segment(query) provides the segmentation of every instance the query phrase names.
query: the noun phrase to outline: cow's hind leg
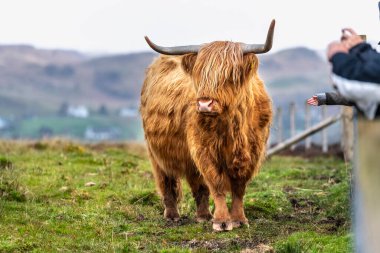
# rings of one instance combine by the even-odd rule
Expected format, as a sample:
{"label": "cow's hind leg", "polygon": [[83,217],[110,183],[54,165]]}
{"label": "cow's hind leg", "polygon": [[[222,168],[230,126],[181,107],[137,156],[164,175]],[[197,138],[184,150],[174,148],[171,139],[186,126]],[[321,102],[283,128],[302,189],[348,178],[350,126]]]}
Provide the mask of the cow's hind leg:
{"label": "cow's hind leg", "polygon": [[186,178],[189,184],[194,198],[196,203],[197,208],[196,213],[196,218],[197,222],[202,222],[206,221],[211,220],[212,216],[209,210],[209,194],[210,196],[209,190],[202,176],[195,168],[187,171]]}
{"label": "cow's hind leg", "polygon": [[232,202],[230,214],[232,222],[234,228],[237,227],[248,224],[248,220],[245,215],[244,210],[243,198],[245,193],[247,182],[247,180],[231,180],[231,188]]}
{"label": "cow's hind leg", "polygon": [[180,178],[175,176],[166,174],[158,165],[152,158],[153,170],[158,191],[163,201],[165,207],[164,216],[167,219],[173,221],[178,221],[180,217],[178,211],[177,205],[180,200],[181,196],[181,185]]}

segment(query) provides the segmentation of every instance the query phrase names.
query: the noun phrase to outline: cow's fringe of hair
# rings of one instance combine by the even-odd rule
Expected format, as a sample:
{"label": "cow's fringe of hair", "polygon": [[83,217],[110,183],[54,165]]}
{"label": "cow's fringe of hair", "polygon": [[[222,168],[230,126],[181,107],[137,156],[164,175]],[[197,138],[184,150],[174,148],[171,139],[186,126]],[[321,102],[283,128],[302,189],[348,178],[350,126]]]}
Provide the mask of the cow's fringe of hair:
{"label": "cow's fringe of hair", "polygon": [[200,89],[207,87],[212,89],[215,91],[218,87],[222,86],[228,82],[231,82],[235,84],[240,84],[242,81],[242,69],[244,61],[243,54],[240,44],[226,41],[218,41],[205,45],[199,53],[193,71],[193,76]]}

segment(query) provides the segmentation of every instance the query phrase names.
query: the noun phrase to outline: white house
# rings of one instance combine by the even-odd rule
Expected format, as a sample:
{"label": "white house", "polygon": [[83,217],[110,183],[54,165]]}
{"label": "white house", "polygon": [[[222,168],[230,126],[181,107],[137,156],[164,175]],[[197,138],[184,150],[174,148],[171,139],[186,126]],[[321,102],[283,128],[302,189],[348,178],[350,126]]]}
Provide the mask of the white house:
{"label": "white house", "polygon": [[116,139],[119,137],[120,133],[116,128],[99,128],[87,127],[85,131],[84,137],[86,140],[99,141],[109,140]]}
{"label": "white house", "polygon": [[119,113],[120,117],[137,117],[138,115],[138,111],[137,109],[129,108],[122,108]]}
{"label": "white house", "polygon": [[82,105],[76,106],[72,106],[70,105],[67,109],[67,115],[70,116],[80,118],[87,118],[89,116],[89,112],[88,108]]}

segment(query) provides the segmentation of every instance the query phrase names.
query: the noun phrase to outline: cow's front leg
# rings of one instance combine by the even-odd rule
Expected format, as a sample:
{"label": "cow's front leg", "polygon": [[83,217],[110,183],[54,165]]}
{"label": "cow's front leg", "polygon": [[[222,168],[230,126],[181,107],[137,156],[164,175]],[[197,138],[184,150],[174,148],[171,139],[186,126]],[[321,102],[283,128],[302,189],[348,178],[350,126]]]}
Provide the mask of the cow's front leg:
{"label": "cow's front leg", "polygon": [[244,205],[243,200],[247,183],[247,181],[245,180],[231,180],[232,205],[230,215],[233,227],[235,228],[244,225],[248,225],[248,220],[245,215],[244,210]]}
{"label": "cow's front leg", "polygon": [[215,205],[215,209],[213,219],[213,229],[216,231],[228,231],[233,229],[233,226],[230,217],[228,208],[226,202],[226,196],[227,195],[223,194],[214,193],[213,196],[214,201]]}
{"label": "cow's front leg", "polygon": [[229,184],[228,177],[222,173],[218,173],[216,168],[212,167],[212,168],[205,171],[204,176],[205,181],[209,188],[212,198],[213,198],[215,207],[213,217],[213,229],[216,231],[228,231],[233,229],[232,223],[231,221],[229,212],[226,201],[226,195],[229,188]]}
{"label": "cow's front leg", "polygon": [[191,147],[190,152],[195,164],[199,171],[201,173],[214,201],[215,207],[213,217],[213,229],[216,231],[225,231],[232,230],[232,225],[229,213],[226,202],[226,195],[229,189],[229,179],[225,173],[218,167],[218,163],[215,158],[218,155],[215,155],[216,150],[205,148],[206,147],[215,146],[208,142],[204,141],[203,142],[193,137],[198,137],[202,135],[199,133],[193,133],[189,131],[188,141]]}

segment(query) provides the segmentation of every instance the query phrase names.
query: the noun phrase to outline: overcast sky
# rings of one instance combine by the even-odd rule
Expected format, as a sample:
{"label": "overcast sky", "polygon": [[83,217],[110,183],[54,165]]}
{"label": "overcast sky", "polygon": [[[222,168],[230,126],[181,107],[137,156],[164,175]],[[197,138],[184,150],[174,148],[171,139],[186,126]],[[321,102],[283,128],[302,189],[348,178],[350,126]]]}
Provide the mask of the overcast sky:
{"label": "overcast sky", "polygon": [[277,24],[275,33],[274,50],[277,51],[287,47],[304,46],[316,49],[324,49],[330,41],[339,38],[340,29],[347,26],[355,28],[359,33],[367,34],[369,40],[378,41],[380,37],[379,11],[375,0],[321,0],[317,1],[301,0],[203,0],[76,0],[0,0],[0,44],[31,44],[41,48],[52,48],[75,49],[87,52],[112,53],[129,52],[149,50],[143,38],[144,35],[149,35],[154,42],[164,45],[198,44],[218,40],[227,40],[260,43],[264,41],[268,26],[272,18],[276,18]]}

